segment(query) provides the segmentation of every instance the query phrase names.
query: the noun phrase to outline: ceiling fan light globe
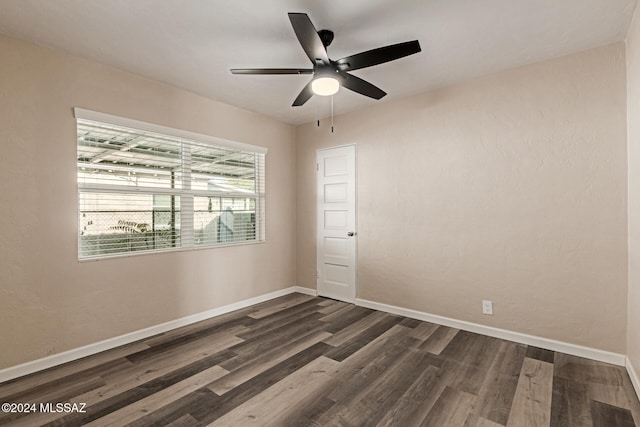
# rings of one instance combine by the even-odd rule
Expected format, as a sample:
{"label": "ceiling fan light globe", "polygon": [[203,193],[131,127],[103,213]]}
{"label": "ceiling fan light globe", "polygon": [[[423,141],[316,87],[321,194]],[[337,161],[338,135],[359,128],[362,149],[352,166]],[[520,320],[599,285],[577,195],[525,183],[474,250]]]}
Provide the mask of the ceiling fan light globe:
{"label": "ceiling fan light globe", "polygon": [[312,90],[314,94],[322,96],[329,96],[333,95],[338,92],[340,85],[337,79],[330,77],[320,77],[313,80],[312,85]]}

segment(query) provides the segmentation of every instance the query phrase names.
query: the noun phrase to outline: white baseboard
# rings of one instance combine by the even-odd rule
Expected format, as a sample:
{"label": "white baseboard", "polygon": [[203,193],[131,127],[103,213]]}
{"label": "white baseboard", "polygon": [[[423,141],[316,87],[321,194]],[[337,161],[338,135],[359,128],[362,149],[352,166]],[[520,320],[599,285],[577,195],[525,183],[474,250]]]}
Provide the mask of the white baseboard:
{"label": "white baseboard", "polygon": [[356,305],[403,316],[446,326],[467,331],[538,347],[586,358],[613,364],[620,366],[625,366],[626,357],[625,355],[577,345],[545,338],[520,333],[440,316],[418,311],[362,299],[356,299]]}
{"label": "white baseboard", "polygon": [[317,290],[309,288],[298,286],[294,286],[293,289],[296,292],[304,294],[313,296],[317,296]]}
{"label": "white baseboard", "polygon": [[315,290],[294,286],[227,305],[167,322],[147,328],[60,353],[0,370],[0,383],[75,360],[111,349],[194,323],[273,299],[296,292],[315,295]]}
{"label": "white baseboard", "polygon": [[[192,315],[119,336],[43,358],[0,370],[0,383],[108,350],[181,327],[296,292],[309,295],[316,296],[318,291],[306,287],[294,286]],[[381,303],[362,299],[356,299],[356,305],[420,320],[494,337],[561,352],[626,367],[636,392],[640,395],[640,384],[639,377],[628,359],[624,355],[534,336],[491,327]]]}
{"label": "white baseboard", "polygon": [[634,368],[629,358],[627,356],[626,361],[626,368],[628,373],[631,380],[631,382],[636,392],[636,395],[640,397],[640,378]]}

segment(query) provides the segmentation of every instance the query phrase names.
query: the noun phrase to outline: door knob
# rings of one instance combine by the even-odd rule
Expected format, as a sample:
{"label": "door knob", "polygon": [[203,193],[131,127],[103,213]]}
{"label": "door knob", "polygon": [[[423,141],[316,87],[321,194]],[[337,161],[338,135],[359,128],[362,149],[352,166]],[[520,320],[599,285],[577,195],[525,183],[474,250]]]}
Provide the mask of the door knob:
{"label": "door knob", "polygon": [[353,232],[349,232],[346,234],[350,237],[354,236],[358,233]]}

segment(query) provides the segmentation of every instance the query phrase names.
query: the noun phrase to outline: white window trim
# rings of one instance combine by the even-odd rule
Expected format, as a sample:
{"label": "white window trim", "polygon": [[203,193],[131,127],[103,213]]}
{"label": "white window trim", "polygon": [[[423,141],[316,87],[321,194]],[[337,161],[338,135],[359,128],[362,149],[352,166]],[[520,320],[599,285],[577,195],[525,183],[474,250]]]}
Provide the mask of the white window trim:
{"label": "white window trim", "polygon": [[267,154],[268,148],[250,144],[228,140],[198,133],[131,119],[104,113],[89,110],[77,107],[74,107],[74,114],[75,118],[88,120],[116,125],[135,129],[163,134],[170,136],[187,139],[233,149],[248,151],[252,151],[262,154]]}

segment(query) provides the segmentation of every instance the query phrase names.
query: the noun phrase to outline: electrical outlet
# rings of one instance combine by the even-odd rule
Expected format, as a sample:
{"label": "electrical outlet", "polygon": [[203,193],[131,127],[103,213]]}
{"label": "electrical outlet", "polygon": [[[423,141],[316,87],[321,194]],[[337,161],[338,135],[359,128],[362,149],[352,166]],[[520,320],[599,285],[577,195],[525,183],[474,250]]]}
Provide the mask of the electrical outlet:
{"label": "electrical outlet", "polygon": [[490,300],[483,300],[482,302],[482,306],[483,314],[488,315],[493,315],[493,310],[492,301]]}

